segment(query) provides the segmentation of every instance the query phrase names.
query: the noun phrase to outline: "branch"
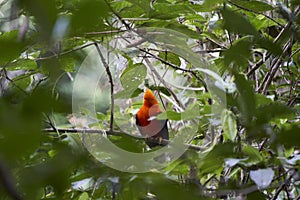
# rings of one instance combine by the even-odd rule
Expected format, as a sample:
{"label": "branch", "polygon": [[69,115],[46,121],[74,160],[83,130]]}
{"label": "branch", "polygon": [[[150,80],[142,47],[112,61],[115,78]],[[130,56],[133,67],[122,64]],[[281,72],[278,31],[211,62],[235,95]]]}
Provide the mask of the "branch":
{"label": "branch", "polygon": [[[94,42],[93,42],[91,43],[90,43],[80,46],[76,48],[74,48],[70,50],[63,52],[59,54],[60,56],[71,53],[78,50],[81,50],[87,47],[94,45]],[[37,58],[36,57],[35,61],[46,60],[54,58],[57,58],[58,55],[52,55],[50,56],[43,57]]]}
{"label": "branch", "polygon": [[23,199],[17,190],[17,189],[13,180],[13,178],[9,171],[6,167],[2,160],[0,158],[0,184],[1,182],[3,186],[6,191],[13,199],[17,200],[21,200]]}
{"label": "branch", "polygon": [[28,95],[28,93],[24,90],[17,84],[16,85],[15,81],[10,78],[7,74],[6,68],[2,68],[4,69],[0,70],[0,74],[2,72],[6,80],[7,80],[15,87],[19,90],[26,95]]}
{"label": "branch", "polygon": [[279,187],[276,191],[276,192],[271,200],[276,200],[281,191],[286,187],[287,187],[287,186],[293,177],[296,172],[295,170],[294,172],[290,174],[287,178]]}
{"label": "branch", "polygon": [[[97,129],[86,129],[68,128],[54,128],[56,129],[50,128],[46,128],[42,130],[45,132],[49,132],[68,133],[93,133],[110,135],[117,136],[121,136],[125,135],[128,136],[133,137],[138,140],[144,140],[144,138],[140,137],[135,137],[131,135],[127,134],[123,132],[108,130],[109,131]],[[157,138],[154,138],[150,137],[152,138],[147,138],[147,141],[165,146],[169,144],[170,142],[169,140]],[[200,146],[189,144],[185,144],[185,145],[188,149],[197,151],[201,151],[205,150],[205,148]]]}
{"label": "branch", "polygon": [[185,109],[185,107],[182,103],[178,98],[172,89],[171,90],[168,84],[159,74],[155,69],[151,63],[148,58],[145,58],[145,60],[147,64],[150,69],[155,75],[159,80],[168,90],[171,94],[179,106],[183,109]]}
{"label": "branch", "polygon": [[278,26],[282,27],[284,26],[272,18],[265,14],[248,8],[246,8],[235,3],[231,1],[228,1],[229,3],[237,7],[238,8],[243,9],[241,10],[245,10],[249,12],[253,12],[253,13],[262,15],[272,21],[278,25]]}
{"label": "branch", "polygon": [[[260,66],[262,66],[267,59],[270,58],[271,54],[272,53],[267,53],[265,57],[266,58],[262,58],[253,66],[252,66],[250,70],[247,74],[248,77],[254,73]],[[292,23],[290,22],[286,24],[274,40],[273,43],[275,44],[285,32],[289,27],[290,29],[290,27]]]}
{"label": "branch", "polygon": [[111,111],[110,116],[110,131],[113,131],[113,127],[114,113],[114,85],[112,75],[110,71],[109,65],[107,63],[98,45],[99,44],[95,42],[94,44],[96,48],[102,62],[106,70],[106,72],[108,76],[111,87],[111,108],[110,113]]}
{"label": "branch", "polygon": [[84,33],[87,35],[101,35],[106,34],[121,33],[126,31],[124,30],[112,30],[108,31],[96,32],[92,32]]}
{"label": "branch", "polygon": [[186,69],[181,68],[171,63],[170,63],[163,59],[150,52],[143,49],[139,48],[139,50],[149,55],[150,55],[157,60],[158,60],[164,64],[169,66],[176,70],[179,70],[185,72],[191,73],[195,78],[201,82],[205,89],[205,92],[208,92],[208,90],[205,82],[200,78],[196,72],[192,70]]}
{"label": "branch", "polygon": [[265,78],[261,85],[258,89],[258,91],[262,89],[262,93],[265,94],[267,93],[267,90],[272,81],[272,80],[274,77],[282,62],[282,58],[286,53],[291,48],[293,44],[292,39],[293,41],[293,37],[291,37],[291,38],[285,45],[282,53],[276,61],[275,63],[272,67],[270,71],[268,72],[269,76],[265,76]]}

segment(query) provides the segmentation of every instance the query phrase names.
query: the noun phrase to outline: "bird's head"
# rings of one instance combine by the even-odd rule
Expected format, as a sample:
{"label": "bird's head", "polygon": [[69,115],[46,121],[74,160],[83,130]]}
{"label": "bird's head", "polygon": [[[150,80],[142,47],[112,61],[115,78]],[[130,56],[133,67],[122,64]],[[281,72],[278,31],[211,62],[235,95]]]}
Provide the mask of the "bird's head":
{"label": "bird's head", "polygon": [[152,91],[149,89],[147,89],[144,95],[144,105],[150,107],[154,105],[157,105],[158,103],[158,102]]}

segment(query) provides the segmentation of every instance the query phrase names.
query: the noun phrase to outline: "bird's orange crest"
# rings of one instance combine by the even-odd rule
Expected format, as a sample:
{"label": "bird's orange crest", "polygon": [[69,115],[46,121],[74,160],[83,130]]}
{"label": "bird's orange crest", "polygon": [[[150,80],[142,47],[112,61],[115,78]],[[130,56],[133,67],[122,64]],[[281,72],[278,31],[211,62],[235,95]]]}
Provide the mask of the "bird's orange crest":
{"label": "bird's orange crest", "polygon": [[144,105],[150,107],[154,105],[158,104],[158,102],[152,91],[149,89],[147,89],[144,95]]}

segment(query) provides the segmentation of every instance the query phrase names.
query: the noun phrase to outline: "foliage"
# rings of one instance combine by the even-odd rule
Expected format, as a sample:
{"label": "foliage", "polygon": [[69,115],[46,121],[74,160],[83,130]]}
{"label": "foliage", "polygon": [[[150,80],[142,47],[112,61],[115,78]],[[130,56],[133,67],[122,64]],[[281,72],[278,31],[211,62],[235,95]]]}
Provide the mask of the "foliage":
{"label": "foliage", "polygon": [[[0,5],[0,158],[0,199],[184,199],[253,199],[300,199],[299,177],[300,155],[300,109],[300,42],[300,5],[298,0],[285,1],[281,0],[276,4],[266,0],[214,0],[192,1],[168,0],[147,1],[143,0],[66,0],[1,0]],[[109,139],[116,145],[126,150],[139,153],[148,151],[143,140],[135,137],[137,133],[133,117],[140,105],[144,85],[155,90],[165,111],[157,118],[168,119],[172,139],[188,130],[193,123],[197,124],[193,139],[186,138],[190,148],[177,160],[160,170],[155,169],[146,173],[128,173],[115,170],[100,162],[90,155],[76,130],[88,129],[106,132]],[[76,76],[81,72],[82,63],[87,63],[90,73],[82,77],[87,85],[96,76],[96,88],[91,95],[84,84],[79,85],[81,93],[80,99],[85,100],[86,96],[94,96],[96,113],[91,122],[75,115],[72,94]],[[86,116],[91,116],[90,110],[81,108],[80,113]],[[103,66],[103,73],[95,73],[97,64]],[[160,33],[164,30],[169,30],[167,36]],[[110,157],[102,152],[104,161]],[[112,88],[115,97],[110,98]],[[90,55],[95,61],[87,60]]]}

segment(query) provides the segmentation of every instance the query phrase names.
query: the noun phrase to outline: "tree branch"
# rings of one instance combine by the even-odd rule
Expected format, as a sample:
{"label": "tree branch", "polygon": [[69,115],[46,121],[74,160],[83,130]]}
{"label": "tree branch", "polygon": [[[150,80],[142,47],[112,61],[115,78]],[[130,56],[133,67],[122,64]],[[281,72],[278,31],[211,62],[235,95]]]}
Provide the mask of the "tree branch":
{"label": "tree branch", "polygon": [[169,66],[176,70],[179,70],[185,72],[191,73],[196,79],[200,81],[205,89],[205,92],[208,92],[208,90],[205,82],[200,78],[196,72],[192,70],[186,69],[181,68],[171,63],[170,63],[163,59],[150,52],[143,49],[139,48],[139,50],[151,56],[157,60],[158,60],[164,64]]}
{"label": "tree branch", "polygon": [[287,186],[293,177],[296,172],[294,170],[294,172],[290,174],[282,184],[277,188],[276,192],[273,197],[272,200],[276,200],[281,191],[286,187],[287,187]]}
{"label": "tree branch", "polygon": [[118,33],[122,33],[126,31],[124,30],[111,30],[109,31],[95,32],[89,32],[84,34],[89,35],[98,35],[109,34]]}
{"label": "tree branch", "polygon": [[146,60],[147,65],[150,69],[155,75],[159,80],[168,90],[171,94],[179,106],[183,109],[185,109],[185,107],[182,103],[178,98],[175,93],[169,86],[167,82],[163,79],[155,69],[151,63],[148,58],[145,58],[145,62]]}
{"label": "tree branch", "polygon": [[278,22],[271,17],[270,17],[267,15],[263,13],[255,11],[256,10],[249,9],[239,5],[231,1],[228,1],[229,3],[235,6],[236,6],[236,7],[249,12],[254,12],[252,13],[263,15],[263,16],[277,24],[278,26],[283,27],[283,25]]}
{"label": "tree branch", "polygon": [[107,63],[98,45],[99,44],[95,42],[94,44],[96,48],[102,62],[102,63],[104,66],[106,70],[106,72],[108,76],[111,87],[111,92],[110,90],[111,94],[110,94],[111,96],[111,102],[110,119],[110,131],[113,131],[114,112],[114,85],[112,75],[110,71],[109,65]]}
{"label": "tree branch", "polygon": [[[268,52],[265,57],[266,58],[262,58],[253,66],[252,66],[250,70],[247,74],[248,77],[254,73],[258,68],[262,66],[267,59],[269,59],[272,54]],[[290,29],[291,23],[292,22],[290,22],[286,24],[274,40],[273,43],[275,44],[285,32],[289,27]]]}
{"label": "tree branch", "polygon": [[[131,136],[129,137],[133,137],[138,140],[144,140],[144,138],[140,137],[135,137],[130,135],[123,132],[108,130],[109,131],[97,129],[86,129],[68,128],[54,128],[56,129],[50,128],[46,128],[42,130],[45,132],[50,132],[69,133],[80,133],[78,134],[87,133],[94,133],[101,134],[105,133],[107,135],[121,136],[126,135],[124,134]],[[171,142],[168,140],[159,138],[155,138],[149,137],[151,138],[147,138],[147,141],[158,144],[164,145],[164,146],[169,144]],[[201,151],[205,150],[205,147],[189,144],[185,144],[188,149],[197,151]]]}
{"label": "tree branch", "polygon": [[[64,52],[60,53],[59,56],[65,55],[71,53],[75,51],[81,50],[87,47],[94,45],[94,42],[93,42],[91,43],[90,43],[80,46]],[[54,58],[55,58],[59,55],[50,55],[52,56],[40,57],[35,59],[35,61],[46,60]]]}
{"label": "tree branch", "polygon": [[2,183],[3,187],[6,191],[13,199],[17,200],[21,200],[23,199],[17,190],[17,189],[13,180],[13,178],[9,171],[6,167],[3,161],[0,158],[0,183]]}

